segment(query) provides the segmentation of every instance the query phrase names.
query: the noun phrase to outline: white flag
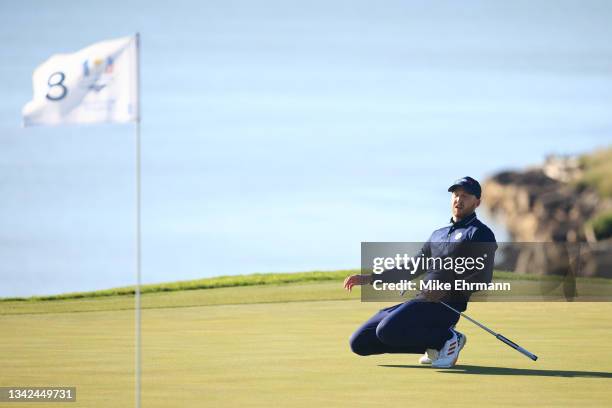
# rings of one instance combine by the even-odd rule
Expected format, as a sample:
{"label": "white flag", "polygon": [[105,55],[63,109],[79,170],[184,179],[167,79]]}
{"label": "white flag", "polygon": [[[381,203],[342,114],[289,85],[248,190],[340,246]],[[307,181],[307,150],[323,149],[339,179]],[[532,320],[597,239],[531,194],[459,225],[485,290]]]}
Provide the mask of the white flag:
{"label": "white flag", "polygon": [[130,36],[96,43],[72,54],[57,54],[52,56],[35,70],[33,76],[33,100],[27,103],[22,110],[24,126],[111,122],[127,122],[139,120],[138,79],[138,36]]}

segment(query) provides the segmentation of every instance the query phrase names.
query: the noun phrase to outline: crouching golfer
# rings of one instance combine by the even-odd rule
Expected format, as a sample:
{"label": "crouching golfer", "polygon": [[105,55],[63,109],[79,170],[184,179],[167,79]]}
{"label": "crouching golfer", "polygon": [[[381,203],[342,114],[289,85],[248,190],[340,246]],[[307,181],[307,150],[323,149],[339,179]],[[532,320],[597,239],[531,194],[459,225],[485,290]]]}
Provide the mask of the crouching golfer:
{"label": "crouching golfer", "polygon": [[[472,291],[468,290],[457,291],[453,289],[449,291],[423,290],[414,299],[381,310],[364,323],[350,338],[350,346],[353,352],[363,356],[386,353],[407,353],[424,354],[418,361],[422,364],[429,364],[437,368],[448,368],[454,366],[462,349],[466,343],[466,336],[453,328],[459,320],[459,315],[439,302],[443,301],[460,311],[465,311]],[[458,279],[489,283],[492,279],[494,255],[497,246],[493,232],[476,217],[475,210],[480,205],[481,185],[470,176],[458,180],[447,189],[451,194],[451,206],[452,216],[450,225],[434,231],[418,256],[457,258],[466,254],[466,247],[474,248],[473,243],[489,243],[476,245],[482,254],[484,247],[484,267],[472,274],[458,275],[454,270],[424,269],[407,277],[402,270],[405,279],[412,279],[420,274],[425,273],[423,281],[453,282]],[[350,291],[354,285],[370,284],[376,279],[397,278],[397,270],[388,270],[379,275],[351,275],[344,280],[344,287]]]}

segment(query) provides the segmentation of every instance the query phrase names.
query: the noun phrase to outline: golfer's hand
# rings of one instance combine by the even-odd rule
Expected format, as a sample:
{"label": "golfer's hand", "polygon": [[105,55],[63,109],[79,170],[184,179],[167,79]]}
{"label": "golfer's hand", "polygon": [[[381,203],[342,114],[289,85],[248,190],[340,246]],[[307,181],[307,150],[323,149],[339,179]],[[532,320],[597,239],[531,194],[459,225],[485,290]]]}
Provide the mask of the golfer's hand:
{"label": "golfer's hand", "polygon": [[344,288],[351,292],[354,285],[362,285],[369,284],[371,281],[371,276],[369,275],[361,275],[357,274],[359,275],[354,275],[347,277],[344,281]]}

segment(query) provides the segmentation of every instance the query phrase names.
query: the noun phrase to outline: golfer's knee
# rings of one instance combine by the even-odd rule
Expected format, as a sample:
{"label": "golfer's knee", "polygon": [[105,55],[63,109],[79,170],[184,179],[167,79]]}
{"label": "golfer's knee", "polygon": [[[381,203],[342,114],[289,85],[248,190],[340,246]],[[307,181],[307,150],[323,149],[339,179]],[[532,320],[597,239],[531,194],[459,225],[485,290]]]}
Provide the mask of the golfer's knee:
{"label": "golfer's knee", "polygon": [[350,337],[349,342],[350,347],[352,352],[358,355],[362,356],[366,356],[372,354],[367,346],[366,342],[362,341],[362,337],[359,332],[356,332]]}
{"label": "golfer's knee", "polygon": [[382,320],[376,328],[376,335],[379,340],[383,343],[389,345],[394,345],[397,341],[397,337],[396,330],[393,324],[390,320]]}

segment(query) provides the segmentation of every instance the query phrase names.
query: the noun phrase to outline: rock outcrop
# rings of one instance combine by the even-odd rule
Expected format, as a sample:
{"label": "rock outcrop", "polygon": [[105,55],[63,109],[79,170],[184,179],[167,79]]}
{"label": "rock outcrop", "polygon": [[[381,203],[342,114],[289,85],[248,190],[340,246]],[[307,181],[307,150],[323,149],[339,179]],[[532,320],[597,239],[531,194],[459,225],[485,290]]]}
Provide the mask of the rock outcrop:
{"label": "rock outcrop", "polygon": [[[558,267],[550,266],[558,263],[559,249],[564,247],[563,243],[585,243],[573,246],[580,249],[572,259],[572,268],[581,275],[612,277],[612,254],[610,250],[610,240],[597,243],[588,222],[594,215],[612,209],[612,200],[601,198],[595,190],[575,182],[580,177],[581,171],[577,158],[559,157],[549,157],[543,165],[522,171],[507,171],[501,172],[486,180],[483,186],[483,204],[496,216],[503,220],[513,241],[520,242],[559,243],[548,247],[557,249],[543,251],[541,246],[524,246],[516,254],[515,271],[525,273],[557,274]],[[576,253],[574,249],[564,253]],[[550,255],[542,254],[550,251]]]}

